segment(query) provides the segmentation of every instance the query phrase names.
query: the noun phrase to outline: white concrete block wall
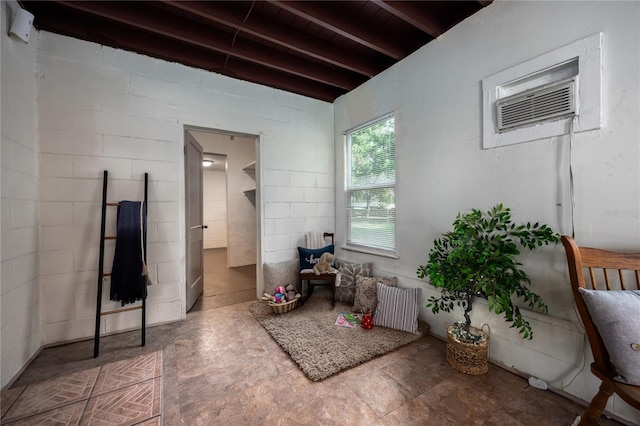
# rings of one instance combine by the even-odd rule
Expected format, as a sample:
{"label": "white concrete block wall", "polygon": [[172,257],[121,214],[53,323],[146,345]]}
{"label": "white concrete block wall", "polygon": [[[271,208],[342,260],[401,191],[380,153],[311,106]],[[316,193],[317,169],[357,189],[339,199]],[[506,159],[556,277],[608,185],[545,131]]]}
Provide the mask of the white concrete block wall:
{"label": "white concrete block wall", "polygon": [[[270,262],[289,260],[298,256],[297,247],[305,245],[304,233],[313,231],[324,232],[334,232],[335,205],[334,200],[334,167],[332,163],[328,169],[323,161],[314,160],[308,156],[308,152],[315,152],[319,158],[325,158],[332,161],[325,153],[308,147],[299,150],[304,157],[304,164],[292,164],[287,160],[275,158],[276,170],[265,170],[264,179],[264,192],[266,198],[264,220],[266,233],[274,236]],[[342,241],[340,235],[336,235],[337,242]],[[288,172],[287,163],[292,170]]]}
{"label": "white concrete block wall", "polygon": [[2,108],[0,128],[1,132],[1,195],[0,199],[1,211],[0,285],[1,296],[0,319],[1,334],[0,387],[5,387],[21,370],[30,358],[36,354],[41,344],[40,329],[40,300],[38,280],[39,255],[38,250],[38,179],[36,125],[36,34],[32,34],[30,44],[24,44],[9,38],[7,34],[19,5],[14,1],[4,1],[0,3],[1,72],[0,88]]}
{"label": "white concrete block wall", "polygon": [[[227,247],[227,206],[226,208],[227,196],[226,172],[222,170],[216,170],[212,171],[204,170],[203,175],[203,223],[209,227],[203,231],[204,245],[204,249],[213,248],[220,248]],[[255,241],[255,237],[251,240]]]}
{"label": "white concrete block wall", "polygon": [[[202,127],[260,136],[261,174],[282,176],[281,183],[290,181],[289,171],[316,173],[318,184],[300,183],[291,202],[318,204],[327,213],[334,199],[313,191],[304,196],[307,188],[331,188],[333,180],[333,108],[331,104],[232,79],[211,73],[41,31],[37,48],[37,104],[40,166],[39,173],[40,195],[41,234],[40,251],[44,266],[41,272],[43,319],[42,331],[44,344],[92,336],[97,274],[102,170],[110,170],[109,200],[142,199],[142,174],[150,173],[148,231],[148,262],[155,285],[149,288],[148,324],[175,320],[184,317],[185,239],[183,134],[185,125]],[[294,257],[297,242],[306,230],[304,226],[274,232],[263,223],[255,225],[262,232],[261,251],[256,253],[256,242],[241,249],[245,256],[252,253],[258,263]],[[102,319],[102,332],[112,332],[139,327],[139,311]],[[269,182],[260,195],[264,205],[284,200],[272,200]],[[116,306],[108,298],[108,284],[101,298],[105,309]],[[324,216],[322,228],[333,228],[333,217]],[[107,226],[115,229],[115,211],[108,218]],[[111,246],[105,258],[108,270],[113,253]],[[25,180],[16,180],[23,188]]]}
{"label": "white concrete block wall", "polygon": [[[474,208],[486,209],[501,202],[512,208],[515,221],[540,221],[563,233],[571,234],[569,183],[569,138],[563,137],[535,141],[498,149],[482,150],[481,103],[480,81],[485,77],[600,31],[604,34],[603,94],[604,128],[575,134],[571,161],[575,182],[575,233],[579,244],[640,252],[640,223],[637,216],[640,203],[640,129],[637,122],[640,115],[640,2],[495,2],[409,57],[335,102],[336,202],[338,236],[346,232],[345,201],[339,194],[343,177],[343,131],[390,112],[396,113],[398,260],[342,250],[339,255],[358,261],[374,261],[376,274],[399,276],[399,286],[423,288],[421,317],[430,324],[434,333],[445,337],[444,322],[460,321],[462,313],[433,315],[424,305],[430,296],[439,294],[431,285],[415,276],[417,267],[424,264],[434,239],[450,229],[456,213]],[[546,381],[551,388],[562,390],[584,400],[591,400],[600,382],[589,372],[590,350],[584,347],[583,333],[574,312],[564,252],[561,245],[521,257],[533,281],[532,288],[549,304],[549,316],[524,312],[533,325],[534,340],[525,342],[501,317],[489,313],[483,303],[475,303],[471,318],[477,326],[487,322],[491,327],[491,359]],[[616,397],[609,400],[608,411],[640,425],[640,414]]]}

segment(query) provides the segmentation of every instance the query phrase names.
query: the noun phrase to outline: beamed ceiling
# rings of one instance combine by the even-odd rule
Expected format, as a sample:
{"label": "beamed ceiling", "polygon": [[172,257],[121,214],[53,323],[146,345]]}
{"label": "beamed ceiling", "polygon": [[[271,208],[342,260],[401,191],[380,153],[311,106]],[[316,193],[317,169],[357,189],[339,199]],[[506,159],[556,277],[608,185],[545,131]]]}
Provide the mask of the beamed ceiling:
{"label": "beamed ceiling", "polygon": [[20,1],[21,5],[35,15],[34,24],[36,28],[120,49],[127,50],[330,102],[361,84],[441,35],[456,24],[488,5],[491,1],[422,1],[358,0],[334,1],[70,1],[53,0],[49,1]]}

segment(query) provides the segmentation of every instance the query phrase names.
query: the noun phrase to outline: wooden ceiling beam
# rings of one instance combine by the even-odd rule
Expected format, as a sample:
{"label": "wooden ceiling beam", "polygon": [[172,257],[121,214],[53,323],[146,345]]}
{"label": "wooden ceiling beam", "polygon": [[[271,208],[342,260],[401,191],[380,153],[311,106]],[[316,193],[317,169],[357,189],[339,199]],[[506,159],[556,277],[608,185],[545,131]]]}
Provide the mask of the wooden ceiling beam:
{"label": "wooden ceiling beam", "polygon": [[385,33],[378,28],[374,28],[359,21],[335,12],[332,8],[332,2],[302,1],[289,1],[267,0],[272,4],[295,15],[313,22],[318,25],[353,41],[392,58],[399,61],[411,52],[389,38],[390,35]]}
{"label": "wooden ceiling beam", "polygon": [[434,38],[438,37],[446,30],[439,19],[425,9],[425,4],[421,2],[413,1],[383,0],[371,0],[382,8]]}
{"label": "wooden ceiling beam", "polygon": [[[334,87],[292,75],[282,73],[269,68],[233,58],[228,59],[226,55],[168,39],[121,24],[109,22],[99,19],[89,19],[85,14],[69,10],[62,10],[52,3],[42,2],[27,4],[29,10],[36,15],[34,23],[38,29],[98,43],[108,46],[134,52],[200,69],[206,70],[242,80],[275,88],[328,102],[332,102],[347,91]],[[51,18],[40,22],[37,17],[44,13]],[[108,38],[102,36],[100,41],[96,41],[95,34],[109,34]]]}
{"label": "wooden ceiling beam", "polygon": [[269,18],[256,12],[248,13],[240,9],[240,2],[225,3],[200,1],[163,0],[164,3],[174,7],[258,37],[263,38],[277,44],[342,68],[370,77],[391,65],[391,61],[380,61],[357,54],[340,46],[332,44],[281,25]]}
{"label": "wooden ceiling beam", "polygon": [[230,34],[196,22],[185,20],[152,7],[146,7],[138,3],[117,2],[77,1],[56,0],[55,2],[72,9],[101,17],[124,25],[133,27],[212,51],[224,54],[271,68],[346,90],[350,90],[362,83],[365,79],[350,72],[325,67],[320,64],[305,60],[298,56],[291,55],[239,37],[235,38]]}

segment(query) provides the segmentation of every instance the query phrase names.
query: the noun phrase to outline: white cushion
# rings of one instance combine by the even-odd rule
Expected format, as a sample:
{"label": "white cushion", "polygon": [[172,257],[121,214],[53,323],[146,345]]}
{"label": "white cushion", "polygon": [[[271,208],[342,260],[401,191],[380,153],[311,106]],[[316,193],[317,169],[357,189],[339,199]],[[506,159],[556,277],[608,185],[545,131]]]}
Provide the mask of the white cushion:
{"label": "white cushion", "polygon": [[640,347],[640,290],[614,290],[610,291],[600,290],[589,290],[578,288],[588,309],[590,315],[600,334],[618,375],[615,380],[632,385],[640,386],[640,350],[636,349]]}

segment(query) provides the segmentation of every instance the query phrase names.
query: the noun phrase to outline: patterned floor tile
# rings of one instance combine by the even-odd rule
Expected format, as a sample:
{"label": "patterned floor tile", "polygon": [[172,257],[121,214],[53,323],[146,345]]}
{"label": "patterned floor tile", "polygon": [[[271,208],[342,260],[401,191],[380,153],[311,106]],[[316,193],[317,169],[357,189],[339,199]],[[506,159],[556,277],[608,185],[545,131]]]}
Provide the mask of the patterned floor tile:
{"label": "patterned floor tile", "polygon": [[87,401],[85,400],[76,403],[38,414],[37,415],[25,418],[6,424],[6,426],[39,426],[43,425],[52,426],[78,426]]}
{"label": "patterned floor tile", "polygon": [[67,405],[83,400],[88,398],[99,373],[100,367],[82,371],[28,386],[20,396],[3,419],[3,423],[20,419]]}
{"label": "patterned floor tile", "polygon": [[80,425],[132,425],[160,415],[161,405],[161,378],[156,378],[121,389],[90,398]]}
{"label": "patterned floor tile", "polygon": [[21,386],[16,388],[3,390],[0,394],[0,418],[4,416],[9,409],[18,398],[27,386]]}
{"label": "patterned floor tile", "polygon": [[91,396],[96,396],[151,379],[158,377],[162,375],[162,351],[157,351],[152,353],[113,363],[103,366]]}

